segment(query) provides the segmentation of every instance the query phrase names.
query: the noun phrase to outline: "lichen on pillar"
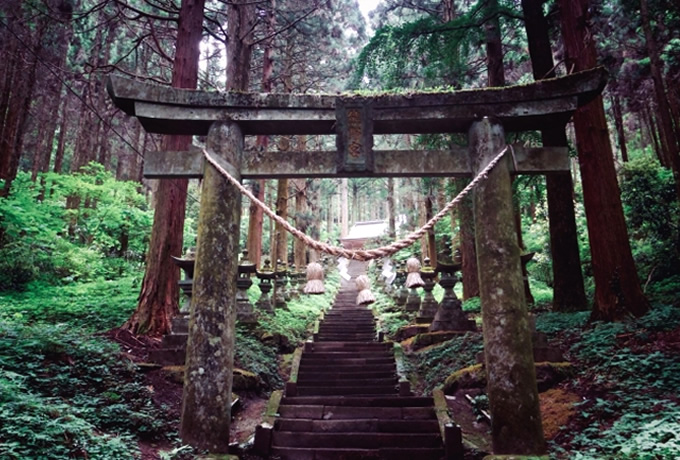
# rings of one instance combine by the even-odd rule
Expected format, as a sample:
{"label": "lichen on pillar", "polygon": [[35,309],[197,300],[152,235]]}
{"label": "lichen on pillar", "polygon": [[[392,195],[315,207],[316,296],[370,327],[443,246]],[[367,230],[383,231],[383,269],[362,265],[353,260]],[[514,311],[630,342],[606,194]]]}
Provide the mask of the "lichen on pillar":
{"label": "lichen on pillar", "polygon": [[[239,191],[210,164],[206,164],[202,187],[198,226],[196,258],[188,337],[180,433],[183,442],[201,450],[206,450],[212,453],[227,453],[229,442],[236,306],[241,198]],[[243,147],[243,136],[238,126],[231,122],[218,122],[211,127],[207,140],[207,150],[217,157],[219,162],[238,176],[241,154]]]}
{"label": "lichen on pillar", "polygon": [[[492,444],[494,454],[538,455],[546,452],[542,428],[529,324],[520,263],[520,251],[514,226],[511,181],[508,164],[509,152],[474,190],[474,213],[476,244],[482,313],[486,371],[488,378],[487,390],[492,420]],[[474,174],[478,174],[505,146],[503,126],[487,117],[472,124],[469,133],[469,147]]]}

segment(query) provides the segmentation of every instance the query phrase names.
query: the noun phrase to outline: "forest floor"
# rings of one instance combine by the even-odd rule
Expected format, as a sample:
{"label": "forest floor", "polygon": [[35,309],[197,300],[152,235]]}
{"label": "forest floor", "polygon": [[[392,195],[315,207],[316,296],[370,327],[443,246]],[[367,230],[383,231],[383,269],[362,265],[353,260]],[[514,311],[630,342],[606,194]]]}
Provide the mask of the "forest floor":
{"label": "forest floor", "polygon": [[[142,337],[136,337],[126,330],[117,328],[109,331],[106,335],[109,339],[119,344],[124,356],[137,364],[144,374],[144,384],[151,392],[154,405],[164,410],[170,419],[174,421],[171,428],[178,432],[182,401],[182,381],[175,369],[169,370],[149,363],[149,352],[160,345],[160,340]],[[230,443],[238,445],[248,443],[254,435],[256,426],[260,423],[268,400],[265,394],[252,391],[238,393],[239,402],[235,404],[230,434]],[[173,446],[170,442],[140,441],[139,446],[142,460],[162,460],[161,453],[173,451]]]}

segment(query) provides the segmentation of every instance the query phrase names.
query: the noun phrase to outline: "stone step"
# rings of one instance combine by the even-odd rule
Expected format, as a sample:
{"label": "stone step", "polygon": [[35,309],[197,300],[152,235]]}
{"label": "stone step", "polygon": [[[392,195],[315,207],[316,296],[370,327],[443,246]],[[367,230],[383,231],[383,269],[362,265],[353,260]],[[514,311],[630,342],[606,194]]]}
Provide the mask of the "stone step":
{"label": "stone step", "polygon": [[298,396],[292,397],[286,396],[281,400],[281,405],[297,405],[328,406],[339,407],[343,406],[367,408],[382,407],[394,407],[398,408],[405,407],[424,407],[432,410],[434,403],[433,398],[429,397],[409,396],[410,397],[394,396],[380,396],[367,398],[359,397],[335,397],[331,396],[321,397],[304,397]]}
{"label": "stone step", "polygon": [[364,321],[368,323],[375,323],[375,318],[372,314],[368,312],[364,313],[343,313],[337,312],[332,314],[326,314],[324,317],[323,322],[335,322],[345,324],[350,324],[355,321]]}
{"label": "stone step", "polygon": [[354,432],[377,433],[439,433],[439,427],[437,420],[422,420],[416,423],[410,420],[377,419],[379,418],[363,419],[327,420],[280,418],[276,420],[275,427],[279,431],[330,432],[342,432],[349,433]]}
{"label": "stone step", "polygon": [[188,333],[177,333],[173,332],[174,333],[163,336],[161,344],[163,348],[182,348],[186,347],[187,339],[188,341]]}
{"label": "stone step", "polygon": [[319,374],[312,372],[299,373],[298,382],[302,381],[304,379],[305,382],[320,382],[328,380],[344,379],[347,380],[356,380],[376,378],[389,378],[395,376],[395,372],[392,368],[389,370],[379,371],[369,370],[358,372],[326,372]]}
{"label": "stone step", "polygon": [[[334,365],[333,368],[334,372],[356,372],[379,371],[387,371],[396,372],[396,364],[394,362],[387,364],[370,364],[350,365],[352,364]],[[324,364],[310,363],[311,364],[300,365],[299,372],[301,376],[304,373],[323,373],[328,370],[328,366]]]}
{"label": "stone step", "polygon": [[[378,418],[382,420],[436,420],[437,418],[433,407],[408,407],[398,406],[394,407],[376,406],[353,406],[341,405],[337,406],[321,404],[317,405],[307,404],[293,405],[295,404],[282,404],[279,408],[279,415],[284,418],[303,418],[321,420],[332,420],[365,419]],[[348,396],[348,398],[357,399],[372,399],[374,396],[363,397],[353,396]],[[300,396],[294,398],[308,399],[310,397]],[[321,399],[320,395],[316,395],[317,398]]]}
{"label": "stone step", "polygon": [[321,386],[305,385],[297,384],[297,394],[304,396],[329,395],[375,395],[398,394],[398,389],[396,384],[388,385],[382,385],[342,386]]}
{"label": "stone step", "polygon": [[440,460],[444,454],[443,448],[402,448],[361,449],[341,448],[336,449],[280,447],[277,446],[272,449],[272,454],[278,458],[285,460],[348,460],[352,459],[373,460]]}
{"label": "stone step", "polygon": [[343,322],[339,321],[325,321],[319,324],[321,328],[325,327],[339,329],[347,329],[352,330],[357,328],[370,329],[375,328],[375,322],[371,320],[370,322],[350,321]]}
{"label": "stone step", "polygon": [[340,376],[333,378],[329,378],[326,376],[321,376],[327,378],[319,379],[311,379],[300,376],[297,382],[297,388],[318,387],[327,387],[330,392],[333,388],[340,387],[359,387],[390,386],[395,386],[398,381],[396,375],[385,377],[347,378]]}
{"label": "stone step", "polygon": [[443,448],[440,433],[331,433],[297,432],[274,431],[273,436],[274,445],[282,447],[303,447],[344,448],[348,447],[370,449],[403,447],[418,448]]}
{"label": "stone step", "polygon": [[302,358],[303,360],[308,359],[324,359],[363,358],[378,358],[393,359],[393,350],[377,350],[351,351],[305,351]]}
{"label": "stone step", "polygon": [[186,357],[186,351],[184,347],[178,348],[160,348],[149,351],[149,359],[153,362],[164,366],[177,365],[184,365]]}
{"label": "stone step", "polygon": [[352,351],[375,350],[380,350],[384,349],[389,350],[393,350],[394,346],[391,342],[377,342],[369,341],[367,342],[321,342],[323,343],[315,342],[308,342],[305,346],[305,350],[314,351]]}
{"label": "stone step", "polygon": [[390,364],[394,362],[394,356],[362,357],[338,357],[334,358],[328,357],[319,357],[315,355],[307,356],[303,353],[300,363],[301,368],[305,365],[324,365],[328,367],[333,367],[339,365],[360,365],[369,364],[371,365]]}
{"label": "stone step", "polygon": [[349,342],[364,342],[368,340],[375,339],[375,335],[370,335],[366,334],[345,336],[337,334],[323,334],[316,336],[316,340],[320,342],[327,341],[335,342],[341,340]]}

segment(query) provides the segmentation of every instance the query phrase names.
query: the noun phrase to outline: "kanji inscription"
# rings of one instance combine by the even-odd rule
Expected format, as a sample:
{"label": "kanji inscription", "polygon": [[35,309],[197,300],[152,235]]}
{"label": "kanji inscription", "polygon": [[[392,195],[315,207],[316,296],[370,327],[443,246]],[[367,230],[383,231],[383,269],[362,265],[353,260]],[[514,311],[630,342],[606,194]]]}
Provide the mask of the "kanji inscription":
{"label": "kanji inscription", "polygon": [[345,102],[340,99],[336,105],[336,125],[338,156],[337,172],[372,172],[374,168],[373,153],[373,137],[372,111],[370,104],[366,102],[353,100]]}

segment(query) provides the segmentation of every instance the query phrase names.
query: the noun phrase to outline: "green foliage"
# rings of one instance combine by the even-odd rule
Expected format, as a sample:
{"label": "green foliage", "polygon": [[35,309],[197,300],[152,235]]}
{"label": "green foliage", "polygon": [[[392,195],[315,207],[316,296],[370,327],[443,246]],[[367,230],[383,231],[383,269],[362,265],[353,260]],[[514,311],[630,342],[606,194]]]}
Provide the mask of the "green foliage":
{"label": "green foliage", "polygon": [[534,298],[534,307],[544,307],[552,304],[553,298],[553,289],[545,283],[534,279],[530,277],[529,281],[531,292]]}
{"label": "green foliage", "polygon": [[39,323],[29,326],[18,320],[2,316],[0,321],[0,455],[4,458],[43,458],[56,459],[78,457],[122,459],[134,458],[137,452],[133,436],[149,440],[162,439],[167,428],[165,415],[153,407],[150,390],[145,387],[134,365],[127,360],[121,359],[117,345],[68,326]]}
{"label": "green foliage", "polygon": [[443,343],[422,350],[407,356],[412,371],[418,374],[424,382],[424,394],[430,394],[435,387],[442,384],[452,371],[470,366],[476,363],[476,355],[483,351],[482,334],[469,332]]}
{"label": "green foliage", "polygon": [[276,348],[270,345],[263,344],[258,338],[253,335],[251,330],[241,327],[237,327],[235,355],[235,365],[248,371],[257,374],[265,385],[269,388],[281,387],[283,383],[278,371],[278,357]]}
{"label": "green foliage", "polygon": [[446,25],[434,17],[424,17],[409,23],[396,26],[386,26],[378,29],[370,41],[364,48],[357,59],[357,71],[350,87],[358,90],[362,78],[366,76],[379,84],[382,89],[404,88],[420,86],[421,77],[430,82],[424,86],[436,86],[454,80],[453,76],[463,73],[473,37],[482,31],[473,28],[467,29],[464,24],[469,24],[471,18],[463,17]]}
{"label": "green foliage", "polygon": [[0,243],[0,290],[21,290],[31,281],[39,278],[54,281],[92,280],[101,277],[114,278],[143,260],[152,218],[144,196],[137,191],[138,183],[117,181],[99,165],[92,163],[83,172],[67,175],[49,173],[44,175],[44,190],[39,183],[31,182],[29,173],[20,172],[13,183],[10,195],[0,200],[2,239]]}
{"label": "green foliage", "polygon": [[[589,397],[581,404],[577,422],[583,427],[568,434],[569,440],[553,446],[553,451],[560,458],[577,458],[581,459],[610,458],[634,459],[643,458],[676,458],[680,451],[679,422],[680,407],[676,403],[675,390],[680,384],[680,360],[674,352],[658,345],[659,336],[680,328],[680,309],[671,306],[657,305],[643,318],[616,323],[593,323],[571,346],[570,352],[584,370],[575,384],[587,388]],[[537,329],[551,331],[559,327],[571,328],[578,325],[578,321],[585,319],[585,313],[557,314],[540,314],[537,323]]]}
{"label": "green foliage", "polygon": [[677,250],[677,245],[679,234],[680,209],[677,202],[672,172],[668,169],[661,167],[657,161],[648,156],[640,156],[623,164],[621,172],[621,194],[627,221],[632,237],[637,242],[633,246],[634,256],[641,272],[646,279],[650,270],[655,270],[657,278],[678,273],[680,269],[680,261]]}
{"label": "green foliage", "polygon": [[477,313],[481,312],[481,301],[480,297],[473,297],[466,300],[462,303],[462,307],[463,311],[468,312]]}
{"label": "green foliage", "polygon": [[310,337],[315,322],[319,317],[320,313],[330,307],[339,286],[338,274],[333,271],[324,281],[326,292],[320,295],[302,295],[297,299],[287,302],[288,310],[276,308],[273,315],[261,314],[259,321],[261,327],[270,333],[276,333],[286,336],[294,344],[301,343]]}
{"label": "green foliage", "polygon": [[584,312],[563,313],[557,312],[544,312],[536,316],[536,330],[551,335],[564,330],[575,329],[579,329],[586,325],[591,312],[584,311]]}
{"label": "green foliage", "polygon": [[140,280],[135,277],[128,277],[115,280],[102,280],[85,283],[76,283],[58,288],[42,283],[31,283],[25,292],[0,294],[0,315],[20,317],[29,322],[67,323],[71,325],[100,331],[107,330],[121,325],[135,309]]}

